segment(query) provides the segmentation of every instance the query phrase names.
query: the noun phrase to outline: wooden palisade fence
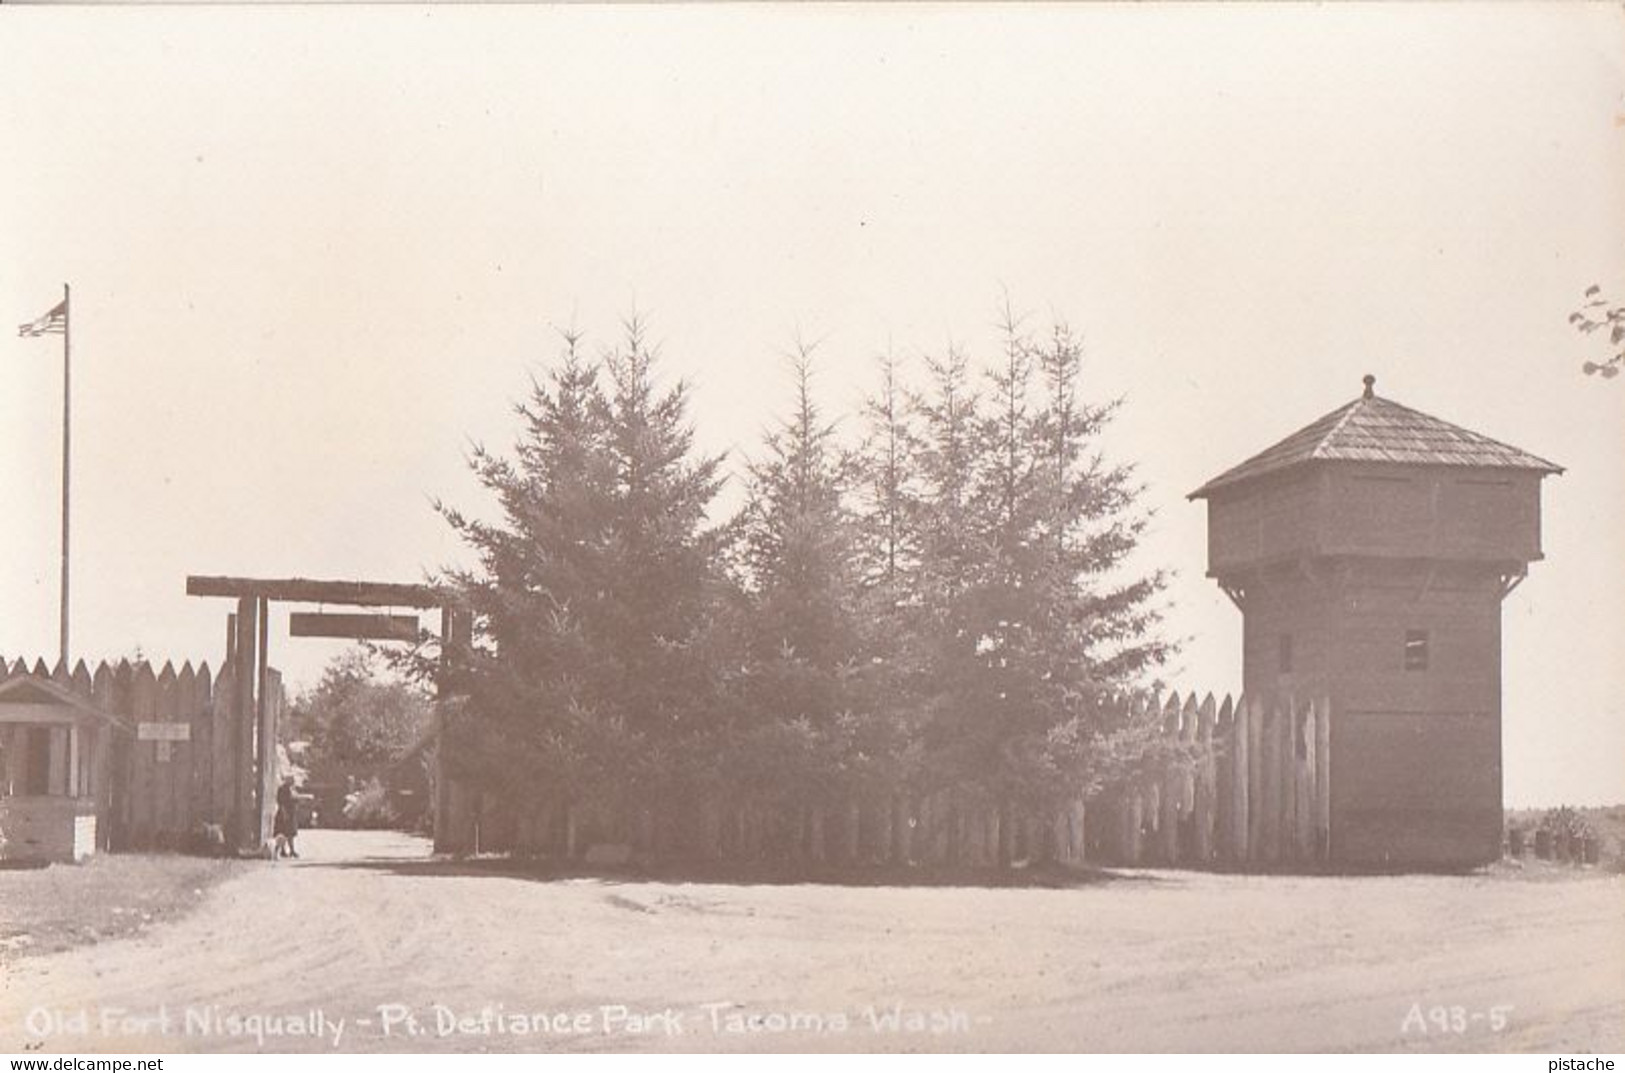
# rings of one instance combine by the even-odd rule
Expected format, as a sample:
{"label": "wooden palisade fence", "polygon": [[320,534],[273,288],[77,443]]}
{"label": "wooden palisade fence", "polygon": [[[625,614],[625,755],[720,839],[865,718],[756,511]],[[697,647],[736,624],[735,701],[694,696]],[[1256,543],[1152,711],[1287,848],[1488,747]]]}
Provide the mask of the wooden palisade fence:
{"label": "wooden palisade fence", "polygon": [[[265,799],[264,785],[274,785],[274,761],[267,772],[256,763],[255,720],[237,718],[231,701],[236,695],[230,663],[214,676],[206,662],[196,668],[188,661],[178,670],[167,662],[157,671],[148,661],[101,663],[92,672],[82,660],[70,670],[62,661],[53,668],[38,660],[32,668],[22,659],[9,666],[0,659],[0,686],[21,675],[47,680],[117,718],[127,731],[112,736],[104,785],[98,788],[101,849],[182,849],[198,847],[205,825],[219,825],[228,841],[237,830],[263,828],[273,802]],[[279,706],[283,703],[279,674],[268,670],[267,702]],[[144,736],[143,724],[158,731]]]}
{"label": "wooden palisade fence", "polygon": [[[1308,866],[1330,859],[1330,712],[1326,701],[1169,695],[1103,699],[1119,709],[1114,722],[1150,728],[1166,758],[1087,799],[1082,795],[1042,814],[951,788],[924,794],[901,792],[790,806],[737,796],[696,802],[683,844],[673,845],[667,820],[646,811],[610,816],[560,800],[523,810],[505,807],[494,795],[463,789],[459,823],[467,826],[463,849],[579,856],[593,843],[617,842],[629,852],[842,865],[990,866],[1011,858],[1046,863],[1241,869]],[[24,675],[49,681],[122,720],[130,732],[113,737],[107,783],[99,789],[103,849],[188,848],[205,824],[240,831],[246,811],[251,828],[266,830],[276,770],[259,765],[254,719],[235,717],[232,665],[212,677],[208,665],[153,668],[148,662],[67,666],[0,662],[0,684]],[[268,671],[268,700],[282,705],[279,675]],[[141,725],[164,727],[161,738],[142,737]]]}
{"label": "wooden palisade fence", "polygon": [[1094,844],[1097,858],[1106,863],[1202,867],[1302,866],[1331,859],[1330,791],[1331,763],[1330,706],[1325,700],[1303,701],[1289,697],[1265,699],[1245,696],[1216,703],[1211,693],[1199,701],[1194,693],[1181,700],[1176,693],[1162,702],[1135,700],[1162,713],[1162,733],[1192,747],[1193,763],[1169,765],[1164,772],[1136,779],[1104,796],[1097,809],[1107,814]]}
{"label": "wooden palisade fence", "polygon": [[558,799],[527,809],[508,809],[496,795],[466,791],[456,822],[461,850],[577,857],[597,843],[615,843],[623,853],[845,865],[990,866],[1011,859],[1070,865],[1143,865],[1241,869],[1308,866],[1330,859],[1330,706],[1324,701],[1170,695],[1162,698],[1142,695],[1105,700],[1135,725],[1153,724],[1167,759],[1086,799],[1083,795],[1043,814],[949,788],[926,794],[895,793],[796,805],[732,796],[698,802],[689,817],[657,817],[647,810],[613,815]]}

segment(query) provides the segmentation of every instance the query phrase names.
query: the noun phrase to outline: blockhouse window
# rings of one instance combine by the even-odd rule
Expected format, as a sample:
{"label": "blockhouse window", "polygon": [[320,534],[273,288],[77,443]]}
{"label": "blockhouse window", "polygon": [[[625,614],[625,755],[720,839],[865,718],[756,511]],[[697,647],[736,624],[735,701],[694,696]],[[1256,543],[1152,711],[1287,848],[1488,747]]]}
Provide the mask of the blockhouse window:
{"label": "blockhouse window", "polygon": [[1278,665],[1280,673],[1290,673],[1293,669],[1293,636],[1289,633],[1279,634],[1278,645]]}
{"label": "blockhouse window", "polygon": [[1427,671],[1429,664],[1429,631],[1413,629],[1405,632],[1404,659],[1404,670],[1409,671]]}

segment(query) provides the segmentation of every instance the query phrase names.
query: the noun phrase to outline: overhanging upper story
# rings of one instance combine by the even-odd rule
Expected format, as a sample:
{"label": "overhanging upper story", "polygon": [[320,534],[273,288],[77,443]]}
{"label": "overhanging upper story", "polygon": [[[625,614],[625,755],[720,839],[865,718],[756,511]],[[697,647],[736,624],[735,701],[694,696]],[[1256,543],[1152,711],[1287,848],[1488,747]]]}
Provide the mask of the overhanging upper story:
{"label": "overhanging upper story", "polygon": [[1562,469],[1527,452],[1376,396],[1369,376],[1365,394],[1202,485],[1189,498],[1207,500],[1209,508],[1209,575],[1221,578],[1272,564],[1314,557],[1347,557],[1442,560],[1517,568],[1541,558],[1540,481]]}

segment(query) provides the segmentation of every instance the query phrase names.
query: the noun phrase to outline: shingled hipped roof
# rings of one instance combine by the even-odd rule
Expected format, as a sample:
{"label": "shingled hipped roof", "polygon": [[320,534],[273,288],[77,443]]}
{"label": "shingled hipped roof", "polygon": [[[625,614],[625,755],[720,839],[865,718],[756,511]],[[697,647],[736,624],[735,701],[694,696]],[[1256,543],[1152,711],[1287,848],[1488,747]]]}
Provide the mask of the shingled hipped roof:
{"label": "shingled hipped roof", "polygon": [[1502,468],[1561,474],[1563,468],[1526,452],[1375,395],[1374,378],[1367,375],[1365,395],[1328,414],[1204,484],[1187,497],[1193,499],[1207,497],[1215,491],[1260,476],[1311,462],[1326,461],[1382,462],[1418,465]]}

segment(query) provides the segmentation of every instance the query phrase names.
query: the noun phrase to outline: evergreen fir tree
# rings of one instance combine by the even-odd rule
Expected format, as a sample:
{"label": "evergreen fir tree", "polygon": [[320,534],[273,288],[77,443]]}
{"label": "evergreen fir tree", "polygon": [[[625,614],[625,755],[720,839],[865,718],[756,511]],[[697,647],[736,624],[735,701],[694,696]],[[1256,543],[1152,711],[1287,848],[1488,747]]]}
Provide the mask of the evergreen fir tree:
{"label": "evergreen fir tree", "polygon": [[[936,394],[923,411],[934,438],[931,459],[937,535],[927,597],[935,611],[926,620],[938,687],[925,743],[929,765],[939,779],[1002,811],[998,857],[1009,860],[1015,810],[1044,809],[1100,786],[1137,758],[1146,741],[1123,736],[1129,728],[1098,725],[1100,695],[1133,685],[1166,657],[1168,648],[1156,635],[1162,575],[1122,576],[1146,521],[1136,509],[1132,470],[1107,465],[1092,444],[1115,406],[1089,407],[1077,398],[1082,349],[1063,324],[1041,345],[1034,344],[1007,312],[1002,325],[1002,355],[988,375],[985,405],[952,406],[964,393],[959,379],[938,370]],[[1031,401],[1035,374],[1043,378],[1044,398],[1036,410]]]}
{"label": "evergreen fir tree", "polygon": [[658,391],[643,325],[633,319],[620,346],[592,365],[581,358],[578,338],[569,335],[561,365],[516,408],[525,425],[511,461],[478,448],[473,459],[474,471],[502,507],[503,521],[489,524],[447,509],[446,518],[479,555],[479,569],[452,575],[476,617],[481,637],[455,683],[467,697],[456,750],[481,784],[521,799],[549,793],[600,806],[623,823],[632,809],[649,809],[679,797],[684,777],[703,777],[696,740],[707,736],[714,680],[704,636],[713,622],[720,534],[705,520],[708,505],[720,487],[720,457],[696,457],[686,415],[687,385]]}
{"label": "evergreen fir tree", "polygon": [[854,524],[842,496],[849,484],[848,464],[833,442],[833,426],[825,422],[812,393],[813,360],[810,348],[802,346],[791,358],[796,400],[790,416],[767,435],[764,458],[749,468],[749,497],[738,526],[749,601],[747,624],[749,675],[744,685],[745,712],[730,752],[754,797],[782,802],[822,803],[854,790],[859,774],[853,761],[869,721],[856,687],[867,636],[861,616],[858,573],[853,561]]}
{"label": "evergreen fir tree", "polygon": [[959,347],[927,361],[926,391],[908,393],[895,360],[882,360],[880,391],[865,404],[865,438],[853,454],[842,453],[813,395],[811,350],[793,356],[794,405],[748,473],[748,502],[731,525],[712,526],[707,513],[721,485],[720,459],[696,453],[684,383],[662,392],[642,323],[631,319],[619,347],[589,362],[572,333],[557,366],[516,409],[523,428],[510,458],[476,449],[471,464],[502,512],[495,523],[443,511],[479,557],[475,568],[448,577],[475,613],[479,636],[441,682],[465,701],[451,709],[444,741],[451,771],[509,799],[590,813],[604,838],[629,841],[632,827],[671,833],[681,818],[702,820],[688,847],[715,852],[724,808],[767,809],[778,817],[772,845],[802,845],[809,815],[840,816],[846,845],[856,845],[850,805],[863,800],[898,833],[900,795],[947,791],[954,809],[1000,809],[998,859],[1014,855],[1018,815],[1042,815],[1119,777],[1163,746],[1101,698],[1144,683],[1170,653],[1158,630],[1163,574],[1135,572],[1130,560],[1147,524],[1132,469],[1107,463],[1098,440],[1118,406],[1084,401],[1082,344],[1063,323],[1036,341],[1006,309],[999,357],[979,384]]}

